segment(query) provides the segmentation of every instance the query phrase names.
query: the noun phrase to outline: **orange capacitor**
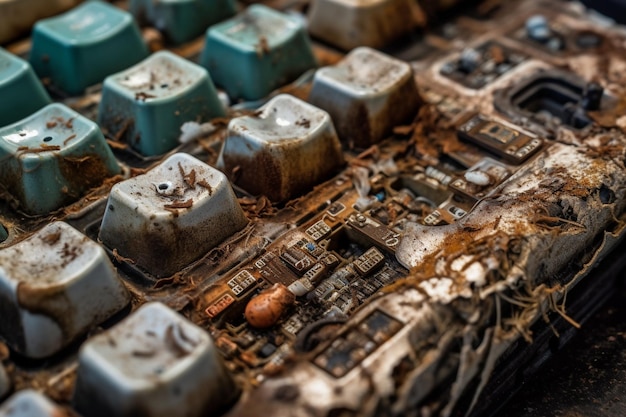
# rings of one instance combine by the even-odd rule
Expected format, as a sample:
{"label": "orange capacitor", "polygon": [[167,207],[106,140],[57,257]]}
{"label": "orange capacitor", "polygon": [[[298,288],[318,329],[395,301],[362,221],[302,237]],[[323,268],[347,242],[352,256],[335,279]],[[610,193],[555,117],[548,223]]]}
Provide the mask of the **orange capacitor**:
{"label": "orange capacitor", "polygon": [[295,302],[295,296],[284,284],[276,283],[270,288],[263,291],[258,295],[251,299],[247,305],[245,311],[245,315],[246,319],[251,326],[258,328],[265,328],[273,326],[279,319],[286,309]]}

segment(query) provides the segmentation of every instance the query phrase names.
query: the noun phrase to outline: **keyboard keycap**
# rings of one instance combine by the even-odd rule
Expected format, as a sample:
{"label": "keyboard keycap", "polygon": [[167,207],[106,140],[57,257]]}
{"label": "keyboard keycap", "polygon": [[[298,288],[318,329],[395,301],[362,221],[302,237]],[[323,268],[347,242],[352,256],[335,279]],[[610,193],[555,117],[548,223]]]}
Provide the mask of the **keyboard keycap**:
{"label": "keyboard keycap", "polygon": [[295,18],[260,5],[252,5],[236,17],[215,25],[207,30],[206,43],[200,61],[201,65],[208,69],[216,84],[224,88],[231,98],[236,99],[256,100],[266,96],[273,90],[294,80],[304,72],[316,66],[309,39],[301,22]]}
{"label": "keyboard keycap", "polygon": [[0,127],[13,123],[28,116],[51,102],[50,98],[32,69],[29,63],[10,53],[2,48],[0,48],[0,98]]}
{"label": "keyboard keycap", "polygon": [[76,200],[91,188],[101,184],[104,179],[120,172],[120,168],[97,125],[64,105],[60,104],[50,104],[31,116],[18,122],[0,129],[0,158],[3,162],[0,166],[0,182],[20,204],[21,209],[32,214],[43,214],[57,209]]}
{"label": "keyboard keycap", "polygon": [[354,50],[336,65],[322,68],[316,72],[309,98],[310,103],[327,111],[331,116],[342,141],[347,142],[350,146],[367,147],[391,134],[393,127],[399,124],[410,122],[415,116],[421,102],[410,65],[367,47],[362,47]]}
{"label": "keyboard keycap", "polygon": [[355,0],[316,0],[311,3],[308,15],[309,23],[309,31],[311,35],[341,49],[347,51],[360,46],[366,46],[374,48],[381,48],[387,46],[396,40],[411,33],[417,27],[413,9],[417,6],[412,5],[412,0],[373,0],[369,1]]}
{"label": "keyboard keycap", "polygon": [[125,140],[141,153],[149,156],[162,154],[174,148],[178,143],[182,124],[189,121],[202,122],[207,121],[214,117],[226,115],[208,72],[203,68],[169,52],[163,51],[154,54],[139,64],[123,72],[110,76],[105,80],[99,109],[98,124],[111,135]]}
{"label": "keyboard keycap", "polygon": [[148,50],[141,37],[138,27],[130,14],[104,2],[95,1],[85,3],[59,16],[42,20],[35,25],[32,36],[32,44],[30,62],[37,74],[48,79],[53,86],[71,95],[82,94],[87,87],[103,81],[106,76],[124,69],[138,62],[147,56]]}
{"label": "keyboard keycap", "polygon": [[126,319],[105,333],[95,336],[83,345],[79,357],[78,375],[74,397],[75,408],[85,417],[134,417],[140,415],[155,417],[217,415],[238,396],[238,390],[222,362],[221,357],[208,333],[161,303],[150,303],[143,306]]}
{"label": "keyboard keycap", "polygon": [[325,180],[344,163],[340,143],[330,118],[326,112],[290,95],[279,95],[260,108],[257,115],[239,117],[232,120],[229,125],[227,138],[221,154],[219,164],[223,164],[225,172],[232,172],[235,167],[239,167],[236,176],[236,183],[249,192],[256,195],[261,194],[265,195],[273,201],[283,201],[310,190],[314,186]]}
{"label": "keyboard keycap", "polygon": [[28,238],[0,251],[0,335],[12,349],[29,358],[43,358],[57,353],[77,338],[125,307],[130,301],[128,293],[103,249],[80,232],[63,222],[53,222]]}
{"label": "keyboard keycap", "polygon": [[12,40],[29,32],[34,23],[39,20],[62,12],[76,5],[81,0],[0,0],[0,16],[2,16],[2,23],[0,26],[0,45]]}
{"label": "keyboard keycap", "polygon": [[204,254],[228,237],[240,230],[248,223],[228,181],[223,173],[184,153],[177,153],[147,173],[116,184],[110,194],[99,237],[110,248],[131,259],[154,276],[161,277],[172,275]]}
{"label": "keyboard keycap", "polygon": [[0,417],[57,417],[67,415],[63,410],[42,394],[30,389],[27,389],[16,393],[7,400],[0,408]]}
{"label": "keyboard keycap", "polygon": [[165,1],[143,0],[131,0],[129,7],[130,12],[140,20],[145,20],[165,34],[169,41],[175,44],[187,42],[203,34],[208,27],[225,19],[232,16],[236,13],[236,5],[234,0],[175,0]]}

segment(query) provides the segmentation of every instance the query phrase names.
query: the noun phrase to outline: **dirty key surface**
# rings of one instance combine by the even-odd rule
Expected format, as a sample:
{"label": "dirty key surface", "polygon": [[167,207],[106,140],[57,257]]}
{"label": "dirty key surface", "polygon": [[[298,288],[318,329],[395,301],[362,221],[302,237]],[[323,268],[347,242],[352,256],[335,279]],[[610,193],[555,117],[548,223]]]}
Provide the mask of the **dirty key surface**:
{"label": "dirty key surface", "polygon": [[[443,2],[321,0],[246,2],[196,0],[161,2],[55,2],[53,10],[26,15],[0,34],[0,304],[0,416],[250,416],[487,415],[496,411],[517,385],[609,295],[621,260],[626,217],[625,31],[572,2],[528,0],[508,4]],[[0,10],[17,10],[16,1],[0,2]]]}

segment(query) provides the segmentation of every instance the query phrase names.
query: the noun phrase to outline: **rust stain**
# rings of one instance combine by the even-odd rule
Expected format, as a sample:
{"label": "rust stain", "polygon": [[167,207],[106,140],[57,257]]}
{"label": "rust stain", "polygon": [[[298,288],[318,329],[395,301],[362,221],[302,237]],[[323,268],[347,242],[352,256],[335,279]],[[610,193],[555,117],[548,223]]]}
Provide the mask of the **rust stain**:
{"label": "rust stain", "polygon": [[169,210],[178,209],[184,209],[191,208],[193,205],[193,199],[189,199],[185,201],[179,201],[164,205],[164,208]]}

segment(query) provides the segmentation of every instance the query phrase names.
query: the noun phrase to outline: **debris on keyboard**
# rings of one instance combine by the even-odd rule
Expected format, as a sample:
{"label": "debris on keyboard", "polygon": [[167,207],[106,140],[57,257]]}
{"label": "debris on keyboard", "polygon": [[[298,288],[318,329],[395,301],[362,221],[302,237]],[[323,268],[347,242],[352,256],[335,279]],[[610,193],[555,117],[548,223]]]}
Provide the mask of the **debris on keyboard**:
{"label": "debris on keyboard", "polygon": [[248,2],[192,0],[188,1],[50,2],[50,13],[19,15],[23,28],[3,29],[14,1],[0,2],[0,170],[0,416],[27,415],[138,416],[302,416],[373,415],[486,416],[494,412],[552,347],[549,338],[576,328],[609,290],[621,257],[626,221],[625,37],[622,27],[589,15],[582,5],[569,1],[445,2],[322,0]]}

